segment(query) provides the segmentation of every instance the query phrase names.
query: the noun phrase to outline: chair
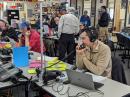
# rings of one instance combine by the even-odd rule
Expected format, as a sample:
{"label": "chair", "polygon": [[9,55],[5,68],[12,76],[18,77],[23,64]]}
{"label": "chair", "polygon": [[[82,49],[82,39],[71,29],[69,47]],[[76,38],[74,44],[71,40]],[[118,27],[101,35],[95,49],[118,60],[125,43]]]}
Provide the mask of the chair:
{"label": "chair", "polygon": [[121,83],[126,84],[127,84],[127,83],[124,70],[122,61],[118,58],[114,57],[112,57],[112,79]]}
{"label": "chair", "polygon": [[119,46],[121,50],[124,49],[124,36],[119,33],[116,34],[117,38],[117,43]]}
{"label": "chair", "polygon": [[121,97],[130,97],[130,93],[127,94]]}
{"label": "chair", "polygon": [[43,40],[45,44],[46,50],[48,56],[52,56],[52,57],[56,56],[55,49],[54,51],[55,47],[55,41],[51,39],[44,38],[44,40]]}
{"label": "chair", "polygon": [[128,59],[128,68],[130,68],[129,64],[130,62],[130,52],[129,54],[130,48],[130,38],[126,37],[125,40],[125,44],[124,42],[125,46],[125,47],[127,51],[125,57],[125,59]]}
{"label": "chair", "polygon": [[127,52],[126,54],[127,50],[125,43],[126,41],[126,36],[123,35],[119,33],[116,34],[117,38],[117,45],[119,46],[119,50],[122,50],[123,52],[123,54],[119,54],[119,56],[121,56],[123,64],[124,63],[126,62],[124,60],[128,58],[126,58]]}

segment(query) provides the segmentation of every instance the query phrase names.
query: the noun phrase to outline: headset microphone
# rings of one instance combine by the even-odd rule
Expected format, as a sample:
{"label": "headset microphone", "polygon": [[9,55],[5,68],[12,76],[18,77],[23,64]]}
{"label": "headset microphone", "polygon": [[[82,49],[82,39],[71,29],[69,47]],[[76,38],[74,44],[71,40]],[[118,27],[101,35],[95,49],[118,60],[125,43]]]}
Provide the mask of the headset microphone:
{"label": "headset microphone", "polygon": [[84,43],[83,45],[82,43],[79,47],[79,49],[84,49],[85,47]]}

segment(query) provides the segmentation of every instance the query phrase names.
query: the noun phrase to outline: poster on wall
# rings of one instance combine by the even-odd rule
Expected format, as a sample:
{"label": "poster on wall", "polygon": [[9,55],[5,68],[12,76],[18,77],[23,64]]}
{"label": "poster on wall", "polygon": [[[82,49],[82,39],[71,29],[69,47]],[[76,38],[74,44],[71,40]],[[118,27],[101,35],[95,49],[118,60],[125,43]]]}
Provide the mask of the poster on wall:
{"label": "poster on wall", "polygon": [[19,10],[7,10],[7,18],[10,25],[11,25],[11,22],[13,22],[12,19],[17,20],[19,20]]}

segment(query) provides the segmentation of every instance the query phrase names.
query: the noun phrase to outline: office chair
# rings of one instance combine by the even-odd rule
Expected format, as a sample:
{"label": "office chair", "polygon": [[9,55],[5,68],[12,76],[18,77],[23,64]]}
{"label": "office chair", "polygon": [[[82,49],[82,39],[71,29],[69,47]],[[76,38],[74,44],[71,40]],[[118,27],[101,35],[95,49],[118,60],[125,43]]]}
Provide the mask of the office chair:
{"label": "office chair", "polygon": [[112,80],[114,80],[124,84],[128,84],[127,83],[124,70],[122,61],[118,58],[116,57],[112,57],[112,70],[111,74],[112,76]]}

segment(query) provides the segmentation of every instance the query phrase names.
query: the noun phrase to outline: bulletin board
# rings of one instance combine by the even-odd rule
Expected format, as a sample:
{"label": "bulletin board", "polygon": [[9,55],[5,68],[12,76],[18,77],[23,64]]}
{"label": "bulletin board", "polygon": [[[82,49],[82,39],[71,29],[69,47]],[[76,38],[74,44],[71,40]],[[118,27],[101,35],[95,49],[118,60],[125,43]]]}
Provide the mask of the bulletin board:
{"label": "bulletin board", "polygon": [[19,10],[7,10],[7,16],[9,24],[11,25],[11,21],[13,21],[11,19],[19,20]]}

